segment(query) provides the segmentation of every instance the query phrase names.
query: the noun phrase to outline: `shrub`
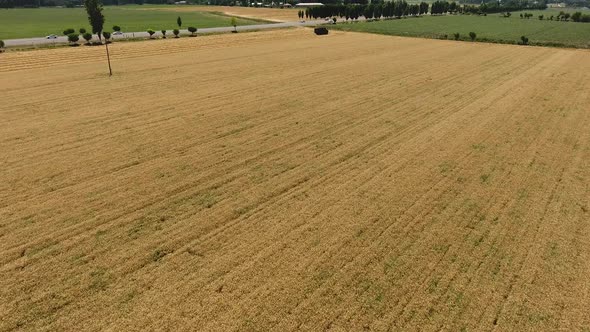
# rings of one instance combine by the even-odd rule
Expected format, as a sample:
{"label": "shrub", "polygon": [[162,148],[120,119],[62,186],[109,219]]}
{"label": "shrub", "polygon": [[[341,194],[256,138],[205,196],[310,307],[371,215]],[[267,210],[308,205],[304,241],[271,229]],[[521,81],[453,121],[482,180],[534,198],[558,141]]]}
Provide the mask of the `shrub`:
{"label": "shrub", "polygon": [[175,29],[174,28],[173,33],[175,36],[175,38],[179,38],[179,32],[181,32],[177,29]]}
{"label": "shrub", "polygon": [[475,32],[469,32],[469,35],[472,41],[476,41],[475,40],[477,36]]}
{"label": "shrub", "polygon": [[197,28],[190,26],[192,27],[188,27],[188,31],[191,32],[191,36],[194,36],[197,31]]}
{"label": "shrub", "polygon": [[5,42],[2,40],[0,40],[0,53],[3,52],[3,48],[5,47]]}
{"label": "shrub", "polygon": [[153,36],[155,33],[156,32],[152,29],[148,29],[147,32],[150,36],[150,38],[153,38]]}
{"label": "shrub", "polygon": [[92,38],[92,34],[90,33],[84,33],[82,37],[87,41],[87,44],[89,44],[89,43]]}
{"label": "shrub", "polygon": [[117,25],[115,25],[112,27],[113,31],[121,31],[121,27]]}
{"label": "shrub", "polygon": [[163,29],[164,30],[161,30],[162,35],[164,39],[166,38],[166,34],[167,30]]}
{"label": "shrub", "polygon": [[105,39],[108,42],[111,37],[111,33],[106,31],[105,30],[102,34],[102,35]]}
{"label": "shrub", "polygon": [[543,20],[544,16],[545,15],[540,15],[538,16],[539,20]]}
{"label": "shrub", "polygon": [[453,36],[454,36],[454,40],[459,40],[460,38],[460,34],[458,33],[454,33]]}
{"label": "shrub", "polygon": [[84,28],[80,28],[79,31],[80,34],[82,35],[86,33],[86,29]]}
{"label": "shrub", "polygon": [[324,27],[317,27],[319,28],[314,28],[314,33],[317,35],[327,35],[328,33],[328,29]]}
{"label": "shrub", "polygon": [[75,31],[75,30],[71,28],[69,28],[65,30],[64,29],[63,34],[67,36],[68,35],[76,32]]}
{"label": "shrub", "polygon": [[234,31],[233,32],[237,33],[237,21],[235,17],[232,17],[231,20],[230,24],[234,27]]}
{"label": "shrub", "polygon": [[575,13],[571,15],[571,19],[575,22],[579,22],[581,19],[582,13],[580,12],[575,12]]}
{"label": "shrub", "polygon": [[519,44],[524,45],[528,45],[529,40],[526,36],[522,36],[520,37],[521,41],[520,43],[519,41]]}
{"label": "shrub", "polygon": [[76,46],[79,39],[79,35],[76,33],[72,33],[67,36],[70,43],[70,44],[74,45],[75,44]]}

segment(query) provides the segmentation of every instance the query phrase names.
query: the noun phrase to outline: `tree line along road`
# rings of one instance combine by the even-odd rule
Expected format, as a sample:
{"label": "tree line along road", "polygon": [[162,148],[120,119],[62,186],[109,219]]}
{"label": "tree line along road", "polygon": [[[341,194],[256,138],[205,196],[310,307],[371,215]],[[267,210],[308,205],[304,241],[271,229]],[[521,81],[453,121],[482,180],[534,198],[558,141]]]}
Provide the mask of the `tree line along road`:
{"label": "tree line along road", "polygon": [[[58,44],[64,44],[68,43],[67,36],[60,36],[55,39],[48,39],[44,37],[13,39],[5,40],[6,47],[15,47],[38,46]],[[272,29],[292,27],[314,26],[320,24],[327,24],[328,22],[324,20],[311,20],[313,21],[297,22],[299,21],[289,22],[273,23],[254,25],[237,26],[236,31],[247,31],[267,29]],[[111,40],[120,40],[136,38],[148,38],[151,36],[145,31],[140,32],[127,32],[120,35],[111,35]],[[198,29],[197,34],[206,34],[230,32],[234,30],[233,26],[227,27],[205,28]],[[180,30],[180,35],[189,35],[190,33],[187,29]],[[172,35],[172,30],[167,30],[167,35]],[[154,36],[160,36],[162,32],[157,32]],[[97,38],[95,34],[94,38]]]}

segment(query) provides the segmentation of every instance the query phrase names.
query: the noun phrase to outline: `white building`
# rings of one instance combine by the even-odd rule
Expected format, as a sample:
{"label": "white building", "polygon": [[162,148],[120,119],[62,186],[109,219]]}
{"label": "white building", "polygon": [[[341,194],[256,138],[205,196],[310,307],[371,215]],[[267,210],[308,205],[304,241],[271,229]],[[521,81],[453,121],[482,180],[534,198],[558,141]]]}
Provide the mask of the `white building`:
{"label": "white building", "polygon": [[323,6],[323,4],[321,3],[299,3],[294,6],[299,8],[304,7],[310,7]]}

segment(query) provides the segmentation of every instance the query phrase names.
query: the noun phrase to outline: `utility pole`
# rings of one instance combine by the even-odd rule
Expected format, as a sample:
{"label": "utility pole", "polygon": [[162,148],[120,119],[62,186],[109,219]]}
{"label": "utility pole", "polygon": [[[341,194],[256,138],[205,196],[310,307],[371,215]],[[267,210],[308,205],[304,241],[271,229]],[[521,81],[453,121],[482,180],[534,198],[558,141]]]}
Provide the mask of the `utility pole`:
{"label": "utility pole", "polygon": [[109,70],[109,76],[112,76],[112,70],[110,61],[110,57],[108,47],[108,39],[107,41],[105,37],[105,43],[107,58]]}

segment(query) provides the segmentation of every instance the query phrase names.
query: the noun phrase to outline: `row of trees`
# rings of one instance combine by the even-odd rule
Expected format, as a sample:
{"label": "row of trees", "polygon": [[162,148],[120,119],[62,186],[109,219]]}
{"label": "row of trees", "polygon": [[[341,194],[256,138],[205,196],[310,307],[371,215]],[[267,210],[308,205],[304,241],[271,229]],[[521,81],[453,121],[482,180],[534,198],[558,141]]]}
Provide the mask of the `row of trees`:
{"label": "row of trees", "polygon": [[[87,32],[85,28],[79,28],[78,33],[72,28],[68,28],[63,31],[63,34],[68,37],[68,40],[72,46],[77,45],[77,42],[81,39],[78,37],[82,34],[82,38],[86,40],[86,45],[92,45],[91,41],[93,37],[93,34]],[[97,25],[93,29],[93,33],[96,33],[99,38],[103,37],[108,44],[111,37],[111,33],[107,31],[100,31],[103,27]],[[198,29],[190,25],[187,29],[191,34],[191,36],[196,36]],[[237,32],[237,21],[235,17],[232,17],[230,23],[234,28],[233,32]],[[149,35],[151,40],[156,32],[154,29],[147,29],[146,31]],[[180,38],[180,29],[173,29],[174,38]],[[176,21],[179,28],[182,26],[182,20],[179,15]],[[115,25],[111,28],[115,31],[121,31],[121,26]],[[162,33],[162,38],[166,38],[167,30],[163,29],[159,31]],[[89,13],[89,20],[92,24],[92,20]],[[95,19],[96,22],[100,23],[99,19]],[[97,13],[92,10],[93,15]]]}
{"label": "row of trees", "polygon": [[[528,45],[529,43],[529,39],[525,36],[521,36],[520,39],[520,41],[517,41],[517,44],[520,45]],[[476,40],[477,36],[478,35],[474,32],[469,32],[469,38],[470,38],[472,42]],[[462,39],[459,37],[461,37],[460,33],[454,33],[453,36],[454,40],[458,40]],[[444,34],[443,39],[447,39],[447,35],[445,35]]]}
{"label": "row of trees", "polygon": [[301,11],[297,14],[301,18],[311,18],[315,19],[320,18],[333,17],[337,16],[355,20],[362,16],[368,19],[385,17],[386,18],[396,17],[398,18],[409,15],[416,16],[428,13],[429,4],[425,2],[418,4],[409,4],[404,0],[396,0],[383,3],[373,3],[366,5],[358,5],[348,4],[350,5],[338,4],[334,5],[330,4],[322,6],[306,8],[305,12]]}
{"label": "row of trees", "polygon": [[582,12],[575,12],[575,13],[571,15],[571,17],[572,21],[577,22],[579,22],[590,23],[590,14],[582,14]]}
{"label": "row of trees", "polygon": [[[71,46],[78,46],[77,42],[80,40],[79,35],[80,34],[75,33],[71,33],[67,35],[68,41],[69,41]],[[82,38],[86,41],[86,45],[92,45],[91,41],[93,37],[94,36],[90,33],[86,32],[82,34]],[[99,35],[99,39],[102,36],[105,40],[106,43],[110,43],[111,33],[106,31],[104,31]]]}
{"label": "row of trees", "polygon": [[539,9],[545,9],[547,8],[545,0],[504,0],[500,1],[492,0],[461,0],[461,3],[466,4],[475,4],[479,5],[484,4],[490,7],[497,6],[501,6],[507,8],[513,8],[530,9],[542,7]]}
{"label": "row of trees", "polygon": [[[92,28],[92,33],[87,33],[85,28],[79,29],[79,32],[89,45],[93,34],[97,35],[99,39],[98,45],[102,43],[102,38],[103,36],[108,43],[111,36],[111,33],[107,31],[103,31],[105,18],[102,13],[103,7],[101,0],[84,0],[84,4],[88,15],[88,19]],[[63,31],[63,34],[67,36],[70,43],[76,43],[79,39],[79,35],[74,31],[76,30],[70,28]],[[188,30],[193,37],[197,31],[196,27],[189,26]],[[179,28],[183,25],[182,20],[180,16],[178,16],[176,22]],[[151,39],[156,32],[152,29],[148,29],[147,31]],[[180,30],[175,28],[173,32],[176,38],[179,38]],[[113,25],[113,30],[118,32],[121,31],[121,27],[117,25]],[[166,29],[161,30],[161,31],[164,38],[166,38]],[[235,22],[235,18],[232,18],[232,25],[236,26]]]}
{"label": "row of trees", "polygon": [[0,0],[0,8],[13,8],[18,7],[31,8],[35,8],[40,6],[41,5],[39,0]]}
{"label": "row of trees", "polygon": [[457,12],[461,14],[477,14],[479,15],[491,13],[501,13],[513,11],[517,11],[530,9],[539,10],[543,10],[547,8],[546,4],[543,2],[531,2],[531,3],[524,1],[520,2],[514,1],[510,1],[506,2],[493,2],[483,3],[479,5],[473,5],[465,4],[457,7]]}
{"label": "row of trees", "polygon": [[[0,0],[0,8],[27,7],[56,6],[62,6],[72,7],[84,4],[82,0]],[[502,6],[509,10],[516,10],[511,8],[532,9],[538,6],[546,7],[544,0],[502,0]],[[103,0],[103,5],[150,4],[173,4],[175,0]],[[250,6],[251,1],[245,0],[190,0],[189,3],[199,4],[233,6],[235,5]],[[568,7],[590,7],[590,0],[560,0],[560,2],[565,2]],[[369,0],[323,0],[322,3],[327,4],[337,4],[341,3],[348,4],[368,4]],[[485,4],[489,6],[497,5],[499,1],[493,0],[461,0],[461,3],[468,4]],[[272,0],[260,0],[255,3],[261,2],[265,5],[277,4],[280,1]],[[294,5],[299,1],[293,0],[286,0],[285,2]],[[382,0],[374,0],[370,3],[382,3]]]}
{"label": "row of trees", "polygon": [[[369,5],[353,4],[328,4],[321,6],[308,8],[304,11],[299,11],[297,15],[301,18],[321,18],[338,16],[354,19],[363,16],[368,19],[384,17],[388,18],[392,17],[415,16],[426,14],[430,12],[431,15],[456,14],[472,14],[485,15],[488,13],[501,13],[518,10],[527,9],[545,9],[547,5],[543,2],[538,2],[530,3],[526,2],[508,1],[505,5],[498,2],[483,3],[480,5],[460,5],[455,2],[437,0],[430,5],[424,1],[419,4],[409,4],[404,0],[386,1],[372,1]],[[580,14],[580,21],[584,20],[584,15]]]}
{"label": "row of trees", "polygon": [[[581,12],[576,12],[572,14],[561,11],[557,16],[552,15],[545,18],[545,15],[538,15],[538,20],[544,20],[544,19],[552,21],[555,19],[557,21],[567,21],[571,18],[572,21],[577,22],[581,22],[586,23],[590,22],[590,14],[584,14]],[[530,19],[534,15],[527,12],[519,14],[521,19]]]}
{"label": "row of trees", "polygon": [[452,2],[450,3],[446,1],[435,1],[434,3],[433,1],[430,11],[432,16],[433,15],[437,15],[446,14],[447,12],[452,13],[452,14],[457,12],[459,7],[456,2]]}

